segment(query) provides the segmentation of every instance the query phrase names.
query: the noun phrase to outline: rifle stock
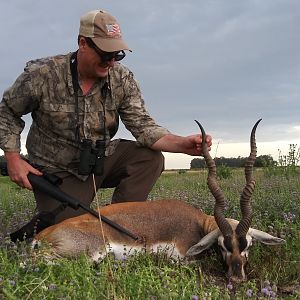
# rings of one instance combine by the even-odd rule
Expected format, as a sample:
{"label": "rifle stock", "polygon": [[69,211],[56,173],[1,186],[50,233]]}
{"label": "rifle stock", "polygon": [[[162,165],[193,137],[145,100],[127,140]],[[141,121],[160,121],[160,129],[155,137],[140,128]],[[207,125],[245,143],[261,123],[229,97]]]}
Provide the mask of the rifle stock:
{"label": "rifle stock", "polygon": [[7,176],[9,175],[7,170],[7,166],[6,162],[0,162],[0,174],[3,176]]}

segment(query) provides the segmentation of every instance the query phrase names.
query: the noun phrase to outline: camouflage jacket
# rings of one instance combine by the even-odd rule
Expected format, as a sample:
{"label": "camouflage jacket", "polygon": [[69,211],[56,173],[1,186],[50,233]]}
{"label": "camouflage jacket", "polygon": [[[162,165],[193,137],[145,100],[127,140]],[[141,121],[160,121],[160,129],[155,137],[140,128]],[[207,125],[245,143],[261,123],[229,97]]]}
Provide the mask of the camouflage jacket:
{"label": "camouflage jacket", "polygon": [[[47,167],[65,170],[77,175],[77,170],[73,167],[79,160],[79,139],[86,138],[94,140],[106,138],[106,156],[112,154],[117,144],[118,140],[111,141],[118,129],[120,117],[125,126],[132,134],[140,145],[150,146],[163,136],[170,132],[156,124],[145,108],[144,103],[139,86],[132,73],[127,67],[117,63],[110,70],[108,78],[100,79],[84,97],[79,87],[77,101],[74,92],[70,67],[71,52],[69,54],[40,59],[28,62],[23,72],[9,89],[5,91],[0,106],[0,148],[4,151],[20,151],[20,135],[25,125],[21,117],[31,112],[32,122],[27,138],[26,145],[29,158],[32,162],[43,165]],[[105,98],[101,92],[102,86],[109,81],[110,88]],[[76,134],[77,125],[79,129],[79,138]]]}

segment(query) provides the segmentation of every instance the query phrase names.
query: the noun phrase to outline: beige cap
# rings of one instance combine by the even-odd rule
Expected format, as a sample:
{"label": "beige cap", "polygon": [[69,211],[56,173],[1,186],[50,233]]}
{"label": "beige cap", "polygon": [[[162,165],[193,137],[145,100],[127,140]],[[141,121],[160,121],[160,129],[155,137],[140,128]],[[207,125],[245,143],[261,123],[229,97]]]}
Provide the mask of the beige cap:
{"label": "beige cap", "polygon": [[111,52],[123,50],[127,50],[131,51],[128,46],[122,38],[120,27],[116,19],[112,16],[106,12],[101,10],[95,10],[89,12],[81,17],[80,21],[80,25],[79,34],[85,37],[90,37],[97,46],[102,50],[106,52]]}

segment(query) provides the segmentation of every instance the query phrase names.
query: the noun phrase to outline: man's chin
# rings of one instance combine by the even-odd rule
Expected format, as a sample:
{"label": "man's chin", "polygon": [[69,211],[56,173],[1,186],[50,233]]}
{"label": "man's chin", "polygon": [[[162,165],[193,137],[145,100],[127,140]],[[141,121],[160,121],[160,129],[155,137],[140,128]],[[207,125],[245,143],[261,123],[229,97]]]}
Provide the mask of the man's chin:
{"label": "man's chin", "polygon": [[106,68],[98,68],[96,74],[97,72],[97,76],[101,78],[106,77],[107,77],[108,73],[108,70],[110,69]]}

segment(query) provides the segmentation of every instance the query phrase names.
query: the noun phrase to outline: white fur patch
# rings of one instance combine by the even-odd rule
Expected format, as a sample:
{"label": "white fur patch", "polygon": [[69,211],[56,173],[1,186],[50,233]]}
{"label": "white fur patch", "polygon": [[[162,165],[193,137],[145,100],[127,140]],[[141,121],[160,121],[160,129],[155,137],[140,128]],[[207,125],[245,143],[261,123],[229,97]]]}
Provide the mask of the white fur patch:
{"label": "white fur patch", "polygon": [[177,248],[175,244],[159,243],[151,246],[150,251],[157,253],[161,252],[166,253],[169,257],[176,258],[183,258],[183,255],[181,255]]}
{"label": "white fur patch", "polygon": [[127,257],[135,254],[140,252],[161,253],[159,252],[165,253],[170,257],[178,259],[179,258],[183,258],[183,257],[179,252],[175,245],[175,244],[160,243],[149,246],[146,249],[142,246],[129,246],[113,242],[106,246],[106,251],[98,252],[94,252],[91,256],[92,260],[97,261],[102,260],[106,255],[106,253],[110,253],[114,255],[115,259],[119,260],[123,260]]}

